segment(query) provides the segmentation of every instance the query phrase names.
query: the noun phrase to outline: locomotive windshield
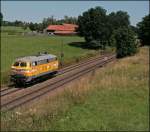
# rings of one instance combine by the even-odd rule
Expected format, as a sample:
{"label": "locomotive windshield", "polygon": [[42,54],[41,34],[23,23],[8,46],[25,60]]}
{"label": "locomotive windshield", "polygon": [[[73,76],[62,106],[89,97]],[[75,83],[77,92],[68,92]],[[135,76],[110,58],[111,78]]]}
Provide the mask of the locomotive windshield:
{"label": "locomotive windshield", "polygon": [[26,67],[27,66],[26,62],[20,62],[20,66],[22,67]]}
{"label": "locomotive windshield", "polygon": [[13,66],[19,66],[19,62],[15,62]]}
{"label": "locomotive windshield", "polygon": [[25,66],[27,66],[27,63],[25,62],[15,62],[13,66],[27,67]]}

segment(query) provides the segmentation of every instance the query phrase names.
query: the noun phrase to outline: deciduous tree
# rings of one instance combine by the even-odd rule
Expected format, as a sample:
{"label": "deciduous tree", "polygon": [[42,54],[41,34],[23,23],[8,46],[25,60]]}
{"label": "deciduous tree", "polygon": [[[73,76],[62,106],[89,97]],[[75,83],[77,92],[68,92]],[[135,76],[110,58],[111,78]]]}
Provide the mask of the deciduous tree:
{"label": "deciduous tree", "polygon": [[29,27],[31,31],[35,31],[35,25],[31,22],[29,25]]}
{"label": "deciduous tree", "polygon": [[0,25],[2,25],[3,19],[3,15],[0,11]]}
{"label": "deciduous tree", "polygon": [[138,36],[142,43],[142,45],[150,45],[150,14],[146,16],[142,19],[142,21],[137,24],[138,32]]}
{"label": "deciduous tree", "polygon": [[[78,24],[79,26],[78,31],[80,36],[83,36],[88,44],[92,44],[91,46],[97,47],[99,46],[99,42],[101,41],[108,40],[109,33],[109,29],[107,25],[107,21],[106,10],[101,7],[95,7],[97,8],[92,8],[85,12],[83,12],[83,14],[78,17]],[[93,42],[94,40],[94,44]]]}

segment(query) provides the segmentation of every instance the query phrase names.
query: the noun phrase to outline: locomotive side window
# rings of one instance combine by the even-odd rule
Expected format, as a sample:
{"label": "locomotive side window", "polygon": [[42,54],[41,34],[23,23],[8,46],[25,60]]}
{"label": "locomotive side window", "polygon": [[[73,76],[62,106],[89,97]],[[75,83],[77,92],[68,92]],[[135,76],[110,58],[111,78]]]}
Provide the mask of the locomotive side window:
{"label": "locomotive side window", "polygon": [[32,66],[36,66],[37,64],[37,62],[32,62]]}
{"label": "locomotive side window", "polygon": [[40,65],[45,64],[46,64],[55,60],[57,60],[57,58],[50,58],[48,59],[41,60],[33,62],[32,61],[32,66]]}
{"label": "locomotive side window", "polygon": [[49,62],[56,60],[58,59],[56,58],[51,58],[47,60],[49,60]]}
{"label": "locomotive side window", "polygon": [[45,64],[47,63],[47,59],[43,60],[41,60],[37,62],[38,65]]}
{"label": "locomotive side window", "polygon": [[52,60],[53,59],[48,59],[48,62],[51,62]]}

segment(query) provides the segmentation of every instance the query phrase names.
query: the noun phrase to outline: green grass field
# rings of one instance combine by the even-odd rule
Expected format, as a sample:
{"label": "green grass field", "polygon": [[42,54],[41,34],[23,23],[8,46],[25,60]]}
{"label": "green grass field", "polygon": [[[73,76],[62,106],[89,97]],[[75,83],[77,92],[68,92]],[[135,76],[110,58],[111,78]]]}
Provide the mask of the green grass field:
{"label": "green grass field", "polygon": [[58,58],[60,58],[61,46],[62,40],[63,42],[63,48],[64,56],[63,60],[65,64],[68,63],[70,63],[76,60],[76,58],[88,56],[86,55],[94,54],[95,52],[94,50],[84,49],[83,48],[69,45],[70,43],[77,42],[84,42],[84,39],[80,37],[75,36],[65,37],[53,36],[55,37],[49,36],[12,36],[6,35],[4,38],[2,35],[1,40],[1,67],[2,79],[2,83],[8,82],[7,81],[7,79],[10,71],[10,67],[16,57],[23,56],[34,55],[38,53],[38,52],[42,52],[46,51],[49,53],[54,54],[58,56]]}
{"label": "green grass field", "polygon": [[34,104],[30,107],[29,105],[23,109],[18,109],[12,112],[4,113],[1,114],[1,130],[10,131],[26,131],[30,130],[41,131],[78,131],[101,131],[149,131],[149,89],[148,85],[149,75],[149,51],[147,47],[145,47],[140,49],[140,52],[134,56],[118,60],[114,63],[108,65],[98,70],[94,74],[84,77],[74,84],[66,86],[67,89],[56,96],[50,96],[49,99],[39,101]]}
{"label": "green grass field", "polygon": [[1,29],[1,34],[2,36],[11,35],[20,35],[22,33],[28,32],[31,30],[28,28],[24,30],[22,27],[10,26],[2,26]]}

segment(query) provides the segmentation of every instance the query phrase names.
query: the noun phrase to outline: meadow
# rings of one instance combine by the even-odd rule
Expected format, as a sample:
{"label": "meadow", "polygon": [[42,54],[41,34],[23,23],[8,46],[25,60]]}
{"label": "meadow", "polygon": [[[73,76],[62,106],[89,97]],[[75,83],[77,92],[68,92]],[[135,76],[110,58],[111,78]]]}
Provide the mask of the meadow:
{"label": "meadow", "polygon": [[149,86],[148,88],[149,80],[149,51],[148,47],[144,47],[140,49],[139,53],[131,57],[127,57],[116,61],[90,74],[75,82],[65,87],[65,90],[57,93],[53,96],[50,96],[44,100],[36,102],[30,106],[14,110],[14,111],[1,114],[1,130],[10,131],[26,131],[30,130],[37,131],[87,131],[141,131],[149,131]]}
{"label": "meadow", "polygon": [[29,32],[31,30],[29,28],[25,29],[21,28],[23,27],[9,26],[1,26],[1,35],[19,35],[23,33]]}
{"label": "meadow", "polygon": [[[84,38],[83,38],[76,36],[52,36],[32,36],[12,35],[2,35],[1,38],[1,75],[2,75],[1,79],[1,83],[3,83],[3,84],[8,82],[8,77],[10,73],[10,69],[11,65],[15,59],[16,58],[21,56],[25,56],[34,55],[38,54],[38,52],[45,52],[45,51],[51,54],[57,55],[60,60],[60,56],[62,49],[64,54],[63,61],[64,64],[68,64],[73,62],[78,58],[83,58],[90,55],[94,54],[97,52],[94,50],[87,49],[79,47],[78,47],[74,44],[73,46],[72,43],[78,43],[84,42]],[[63,44],[63,50],[62,47],[62,42]]]}

